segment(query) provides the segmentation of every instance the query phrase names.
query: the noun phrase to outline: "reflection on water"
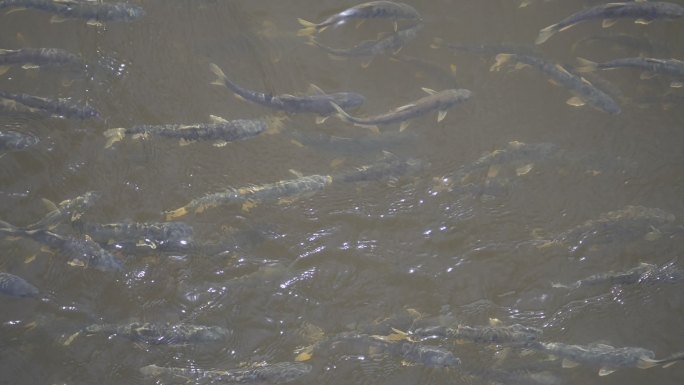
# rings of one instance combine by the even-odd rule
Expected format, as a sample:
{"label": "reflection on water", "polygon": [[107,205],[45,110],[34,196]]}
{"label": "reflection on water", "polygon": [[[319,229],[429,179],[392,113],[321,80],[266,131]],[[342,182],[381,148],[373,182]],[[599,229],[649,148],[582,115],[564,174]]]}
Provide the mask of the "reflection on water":
{"label": "reflection on water", "polygon": [[[75,4],[69,11],[62,2],[27,1],[30,9],[0,15],[0,190],[1,243],[4,251],[0,267],[0,369],[10,383],[290,383],[441,383],[504,384],[644,383],[679,384],[684,380],[683,366],[638,370],[671,362],[684,348],[681,250],[684,243],[682,92],[681,62],[635,60],[661,66],[599,70],[609,60],[625,58],[684,59],[684,21],[664,16],[643,25],[617,17],[594,17],[535,45],[541,29],[602,1],[511,1],[507,0],[406,2],[410,7],[381,2],[352,16],[338,13],[359,3],[159,0]],[[236,99],[233,87],[216,87],[209,63],[215,63],[229,81],[249,92]],[[587,107],[597,95],[589,84],[619,106],[619,115]],[[441,104],[440,90],[467,89],[471,98],[457,105]],[[163,214],[215,195],[209,210],[184,210],[181,219]],[[359,95],[338,114],[324,92]],[[338,14],[325,29],[298,20],[318,23]],[[96,192],[98,200],[82,203],[85,192]],[[10,9],[11,1],[0,1],[0,9]]]}

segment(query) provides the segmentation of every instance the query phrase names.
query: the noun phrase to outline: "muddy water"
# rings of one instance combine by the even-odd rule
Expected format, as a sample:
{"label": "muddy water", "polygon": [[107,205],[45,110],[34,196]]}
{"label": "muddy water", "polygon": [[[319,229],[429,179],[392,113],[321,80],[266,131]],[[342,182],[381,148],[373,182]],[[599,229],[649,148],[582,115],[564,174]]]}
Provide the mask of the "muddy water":
{"label": "muddy water", "polygon": [[[183,206],[192,199],[230,187],[260,185],[296,177],[291,173],[330,175],[381,160],[386,150],[398,157],[419,159],[429,166],[412,175],[333,186],[302,198],[260,203],[248,210],[231,205],[180,218],[192,226],[197,243],[222,243],[222,247],[179,252],[114,251],[126,269],[116,274],[68,265],[66,256],[46,251],[30,240],[3,240],[2,270],[21,276],[41,289],[41,299],[0,297],[0,383],[155,383],[138,371],[143,365],[228,369],[255,362],[293,361],[296,349],[321,339],[312,329],[330,336],[353,330],[362,332],[379,320],[409,312],[429,325],[485,325],[492,318],[543,329],[543,340],[585,345],[593,342],[647,348],[660,357],[684,350],[682,283],[590,286],[572,290],[551,287],[553,283],[569,283],[597,273],[628,270],[641,262],[679,265],[683,241],[684,94],[664,76],[642,81],[635,69],[600,73],[613,87],[623,113],[614,116],[588,107],[576,108],[565,103],[572,94],[533,69],[489,72],[494,58],[429,47],[435,37],[454,43],[532,45],[540,29],[592,3],[580,0],[537,2],[525,8],[510,0],[410,2],[423,15],[424,27],[398,54],[398,61],[381,54],[373,59],[333,59],[297,35],[299,18],[317,22],[356,3],[308,2],[148,0],[138,2],[147,15],[138,21],[93,28],[78,20],[50,24],[50,15],[34,10],[0,16],[0,48],[57,47],[81,54],[86,69],[11,69],[0,78],[0,90],[69,99],[98,108],[103,119],[78,121],[7,112],[0,114],[0,129],[25,130],[41,137],[37,146],[0,157],[0,218],[18,226],[35,222],[47,212],[42,197],[57,202],[94,190],[103,196],[82,218],[98,223],[163,221],[162,212]],[[129,137],[105,150],[104,130],[141,124],[209,123],[209,114],[229,119],[253,119],[275,112],[235,98],[227,89],[213,85],[208,63],[217,63],[233,81],[247,88],[274,94],[302,94],[311,83],[328,92],[354,91],[366,96],[366,103],[352,113],[369,117],[426,96],[421,87],[438,90],[458,87],[472,90],[471,100],[452,109],[440,123],[434,113],[415,119],[400,136],[398,124],[381,127],[382,136],[332,117],[319,126],[312,114],[290,115],[281,132],[217,147],[206,141],[180,146],[176,139],[152,137],[137,141]],[[296,381],[363,384],[517,383],[513,377],[486,378],[487,369],[521,367],[545,371],[550,383],[679,384],[684,380],[684,367],[621,370],[604,378],[597,375],[598,368],[566,368],[542,355],[521,356],[492,346],[429,343],[448,347],[462,361],[461,368],[443,369],[403,364],[399,357],[378,353],[361,359],[357,353],[315,352],[312,373]],[[680,21],[636,25],[623,20],[605,31],[598,22],[583,23],[536,47],[546,59],[571,66],[579,56],[598,61],[641,55],[684,58],[684,24]],[[151,346],[108,334],[67,338],[92,323],[185,322],[232,329],[231,337],[220,343]],[[325,30],[319,39],[328,46],[350,47],[394,26],[383,20]],[[554,152],[466,170],[485,153],[515,147],[513,141],[556,145]],[[675,216],[676,220],[611,226],[598,218],[631,205],[657,208]],[[593,220],[580,238],[563,237],[564,233]],[[66,222],[53,230],[66,236],[79,234]],[[389,325],[406,331],[412,322],[396,320]],[[622,45],[623,36],[636,38],[636,44]]]}

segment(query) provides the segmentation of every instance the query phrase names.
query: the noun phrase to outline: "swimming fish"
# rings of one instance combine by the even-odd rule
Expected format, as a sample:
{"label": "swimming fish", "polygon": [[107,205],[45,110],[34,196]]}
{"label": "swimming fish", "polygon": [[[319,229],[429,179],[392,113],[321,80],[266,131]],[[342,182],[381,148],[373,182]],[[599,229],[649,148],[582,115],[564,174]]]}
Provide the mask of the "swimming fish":
{"label": "swimming fish", "polygon": [[[84,119],[95,118],[99,118],[99,112],[91,106],[80,106],[73,103],[67,99],[52,99],[24,94],[16,94],[0,91],[0,99],[4,99],[3,103],[10,106],[8,108],[20,108],[24,106],[29,108],[31,112],[57,117]],[[15,107],[13,104],[18,104],[21,106]]]}
{"label": "swimming fish", "polygon": [[0,49],[0,75],[8,70],[10,65],[22,64],[25,69],[43,66],[56,66],[79,65],[82,63],[80,56],[65,50],[56,48],[24,48],[14,50]]}
{"label": "swimming fish", "polygon": [[17,10],[26,9],[34,9],[55,14],[52,18],[50,22],[61,22],[68,18],[76,18],[88,20],[88,24],[98,24],[102,22],[128,22],[133,21],[144,16],[145,12],[141,7],[121,2],[119,3],[108,3],[99,1],[67,0],[2,0],[0,3],[0,10],[10,8]]}
{"label": "swimming fish", "polygon": [[667,282],[676,282],[684,280],[684,270],[676,269],[672,262],[661,267],[654,264],[644,263],[640,264],[626,271],[618,272],[611,271],[604,273],[595,274],[567,285],[558,283],[551,284],[556,288],[562,288],[573,289],[585,286],[606,285],[626,285],[642,283]]}
{"label": "swimming fish", "polygon": [[100,197],[100,193],[93,191],[89,191],[84,194],[71,199],[64,200],[56,206],[51,200],[43,199],[43,203],[51,210],[42,219],[25,227],[24,230],[50,229],[64,221],[68,220],[72,222],[80,218],[84,212],[93,206]]}
{"label": "swimming fish", "polygon": [[351,19],[390,19],[394,21],[395,25],[395,32],[397,29],[397,20],[423,21],[421,15],[411,5],[389,1],[373,1],[354,6],[336,14],[317,24],[302,19],[298,19],[299,23],[304,27],[298,33],[299,36],[308,36],[322,31],[331,26],[335,27],[345,23]]}
{"label": "swimming fish", "polygon": [[684,7],[676,4],[664,2],[639,1],[611,3],[597,5],[583,10],[571,15],[557,23],[541,29],[536,40],[536,44],[542,44],[552,36],[575,25],[586,21],[599,19],[603,20],[603,27],[609,27],[615,23],[616,19],[627,18],[636,19],[634,23],[641,24],[648,24],[653,21],[661,19],[666,20],[673,20],[684,16]]}
{"label": "swimming fish", "polygon": [[106,130],[104,134],[107,139],[105,148],[111,147],[113,143],[123,139],[125,135],[133,135],[133,138],[145,137],[153,135],[180,139],[182,144],[200,140],[217,140],[217,146],[230,142],[247,139],[267,132],[274,133],[279,132],[283,124],[284,117],[266,117],[259,119],[241,119],[229,121],[220,117],[211,115],[212,123],[152,125],[139,125],[127,128],[114,128]]}
{"label": "swimming fish", "polygon": [[94,241],[104,245],[114,245],[118,248],[123,248],[127,245],[145,246],[157,250],[190,248],[193,242],[193,228],[189,225],[183,222],[163,222],[147,223],[129,222],[102,224],[90,222],[77,221],[72,224],[78,231],[91,237]]}
{"label": "swimming fish", "polygon": [[332,176],[333,182],[348,182],[375,181],[386,178],[396,177],[417,172],[425,168],[427,163],[414,158],[404,160],[388,153],[385,159],[375,163],[358,167],[351,170],[338,173]]}
{"label": "swimming fish", "polygon": [[497,344],[525,344],[536,340],[542,335],[542,330],[532,327],[515,324],[507,326],[473,326],[459,325],[455,328],[443,327],[442,326],[421,328],[414,330],[411,334],[423,339],[433,338],[437,337],[476,343]]}
{"label": "swimming fish", "polygon": [[11,130],[0,130],[0,151],[12,151],[23,150],[29,147],[36,145],[39,141],[38,137],[30,133],[26,132],[22,132]]}
{"label": "swimming fish", "polygon": [[0,272],[0,293],[5,295],[17,297],[34,297],[38,295],[39,291],[36,287],[22,278],[12,274],[4,272]]}
{"label": "swimming fish", "polygon": [[153,345],[176,345],[214,342],[226,340],[232,333],[230,330],[216,326],[210,326],[187,324],[153,323],[132,322],[127,324],[94,324],[86,327],[81,333],[86,335],[101,334],[115,335],[127,338],[137,342],[142,342]]}
{"label": "swimming fish", "polygon": [[148,365],[139,370],[146,377],[172,376],[198,380],[205,379],[215,383],[238,384],[269,383],[278,384],[291,382],[311,372],[312,366],[308,364],[299,362],[282,362],[273,364],[262,364],[249,368],[232,369],[223,371],[217,370],[206,370],[195,368],[162,367],[155,365]]}
{"label": "swimming fish", "polygon": [[620,68],[636,68],[642,70],[641,78],[644,79],[650,78],[658,74],[662,74],[671,76],[677,79],[671,83],[671,87],[676,88],[684,86],[684,61],[673,59],[662,59],[642,57],[634,57],[632,58],[624,58],[616,59],[601,63],[597,63],[583,58],[578,58],[580,65],[576,70],[580,72],[589,72],[597,70],[606,70]]}
{"label": "swimming fish", "polygon": [[622,111],[619,106],[611,97],[582,77],[571,73],[561,65],[553,63],[539,57],[521,54],[506,54],[497,54],[496,62],[491,68],[492,71],[498,71],[504,64],[512,62],[515,63],[516,68],[530,66],[540,71],[546,75],[556,83],[562,85],[575,95],[568,100],[567,104],[574,106],[580,106],[588,104],[597,109],[612,114],[618,114]]}
{"label": "swimming fish", "polygon": [[277,95],[272,95],[249,90],[240,86],[228,79],[221,69],[216,64],[210,63],[210,70],[219,78],[211,84],[214,84],[226,87],[245,100],[272,108],[292,113],[305,112],[316,113],[322,116],[327,116],[335,112],[334,108],[329,104],[332,102],[347,108],[355,108],[364,103],[365,99],[362,95],[350,92],[344,92],[327,94],[314,85],[310,85],[312,92],[310,95],[302,96],[296,96],[287,94]]}
{"label": "swimming fish", "polygon": [[397,108],[383,114],[364,118],[360,118],[351,116],[343,110],[339,105],[332,104],[338,112],[337,116],[342,120],[346,122],[352,123],[358,126],[367,127],[377,130],[377,125],[381,125],[400,122],[400,131],[403,131],[408,125],[408,120],[434,111],[438,112],[437,122],[442,121],[446,115],[448,109],[464,102],[470,98],[471,92],[466,89],[449,89],[438,92],[427,88],[422,88],[428,95],[409,104]]}

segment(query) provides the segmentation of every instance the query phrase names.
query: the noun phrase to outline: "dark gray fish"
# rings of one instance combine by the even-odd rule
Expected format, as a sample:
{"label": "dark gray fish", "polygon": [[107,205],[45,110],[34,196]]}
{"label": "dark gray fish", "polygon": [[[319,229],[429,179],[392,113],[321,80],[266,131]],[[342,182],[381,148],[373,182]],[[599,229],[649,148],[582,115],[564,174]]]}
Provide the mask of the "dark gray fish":
{"label": "dark gray fish", "polygon": [[56,48],[23,48],[14,50],[0,49],[0,74],[4,74],[11,65],[22,64],[23,68],[27,68],[45,66],[56,66],[81,65],[82,61],[80,56],[65,50]]}
{"label": "dark gray fish", "polygon": [[313,93],[306,96],[296,96],[287,94],[277,95],[266,94],[246,89],[229,80],[220,68],[216,64],[210,63],[210,69],[219,78],[211,84],[224,86],[228,88],[240,97],[251,102],[263,105],[272,108],[293,113],[305,112],[316,113],[322,116],[326,116],[336,112],[330,103],[332,102],[347,108],[356,108],[365,102],[365,98],[360,94],[349,92],[326,94],[318,87],[311,85]]}
{"label": "dark gray fish", "polygon": [[34,297],[39,294],[39,290],[33,285],[22,278],[12,274],[3,272],[0,272],[0,293],[5,295],[17,297]]}
{"label": "dark gray fish", "polygon": [[50,212],[38,221],[25,227],[24,230],[50,229],[67,220],[72,222],[78,219],[89,209],[94,205],[101,195],[98,192],[90,191],[81,196],[78,196],[72,199],[65,200],[56,205],[49,200],[43,198],[43,202],[50,208]]}
{"label": "dark gray fish", "polygon": [[145,16],[144,10],[140,7],[126,3],[107,3],[99,1],[67,0],[2,0],[0,3],[0,10],[9,8],[20,9],[34,9],[55,14],[52,19],[53,22],[59,22],[66,18],[76,18],[88,20],[90,25],[99,22],[129,22]]}
{"label": "dark gray fish", "polygon": [[536,44],[542,44],[552,36],[575,25],[587,21],[592,20],[603,19],[603,27],[608,27],[614,24],[617,19],[636,19],[635,23],[642,24],[647,24],[655,20],[673,20],[684,16],[684,7],[676,4],[664,2],[658,2],[635,1],[629,2],[601,4],[578,12],[560,21],[541,30],[536,40]]}
{"label": "dark gray fish", "polygon": [[242,205],[243,210],[248,210],[260,202],[264,202],[287,201],[305,195],[313,194],[330,185],[333,181],[332,177],[328,175],[312,175],[308,176],[302,176],[295,179],[285,180],[274,183],[240,188],[230,188],[222,192],[209,194],[193,200],[186,205],[178,209],[169,211],[165,213],[166,219],[171,220],[181,217],[191,212],[200,213],[210,208],[221,206],[238,204]]}
{"label": "dark gray fish", "polygon": [[410,145],[417,136],[415,132],[407,131],[402,132],[390,131],[384,132],[378,135],[365,135],[357,137],[339,137],[320,132],[306,132],[293,130],[288,133],[295,144],[303,146],[309,146],[330,152],[348,154],[356,154],[373,151],[376,152],[379,150]]}
{"label": "dark gray fish", "polygon": [[9,236],[25,237],[40,243],[50,248],[60,255],[63,255],[69,258],[68,264],[94,268],[103,271],[119,271],[123,270],[123,264],[115,257],[87,236],[83,238],[65,237],[46,230],[25,230],[4,222],[0,222],[0,233]]}
{"label": "dark gray fish", "polygon": [[89,236],[96,242],[106,245],[118,245],[121,243],[128,244],[139,245],[158,250],[190,248],[193,242],[193,230],[191,226],[183,222],[165,222],[143,223],[131,222],[104,224],[78,221],[73,223],[74,227],[80,232]]}
{"label": "dark gray fish", "polygon": [[241,119],[229,121],[220,117],[211,115],[212,123],[152,125],[139,125],[128,128],[115,128],[106,130],[104,134],[107,139],[106,148],[110,147],[113,143],[123,139],[127,135],[131,135],[135,138],[153,135],[180,139],[182,144],[203,140],[214,140],[218,141],[216,145],[221,146],[226,143],[251,138],[267,132],[276,133],[282,128],[284,117],[266,117],[259,119]]}
{"label": "dark gray fish", "polygon": [[542,329],[515,324],[508,326],[475,326],[475,327],[460,325],[455,328],[441,327],[443,326],[420,328],[415,330],[410,334],[416,336],[421,339],[440,338],[473,342],[474,343],[497,344],[525,344],[536,340],[542,335]]}
{"label": "dark gray fish", "polygon": [[674,88],[678,88],[684,86],[684,61],[673,59],[661,59],[641,57],[635,57],[631,58],[624,58],[616,59],[601,63],[597,63],[583,58],[578,58],[580,65],[576,70],[580,72],[589,72],[597,70],[606,70],[620,68],[635,68],[643,71],[641,77],[643,79],[649,78],[659,74],[667,75],[677,79],[670,84]]}
{"label": "dark gray fish", "polygon": [[662,365],[663,367],[667,367],[681,360],[684,360],[684,353],[678,353],[664,359],[659,360],[655,359],[655,353],[649,350],[637,347],[626,347],[618,348],[608,345],[595,343],[587,345],[571,345],[560,343],[547,343],[539,342],[530,346],[531,348],[563,359],[562,366],[565,368],[571,368],[580,365],[599,368],[599,375],[604,376],[612,373],[620,368],[639,368],[644,369]]}
{"label": "dark gray fish", "polygon": [[585,286],[606,285],[626,285],[644,283],[667,282],[679,282],[684,280],[684,270],[680,270],[675,268],[672,262],[661,267],[653,264],[641,263],[639,265],[623,272],[616,272],[610,271],[606,273],[602,273],[596,274],[567,285],[556,283],[552,287],[572,289]]}
{"label": "dark gray fish", "polygon": [[566,102],[570,105],[579,106],[588,104],[597,109],[612,114],[619,114],[621,110],[618,104],[608,95],[585,79],[570,72],[562,66],[558,64],[549,62],[539,57],[520,54],[497,54],[495,63],[490,70],[498,70],[505,64],[509,62],[516,62],[516,67],[525,66],[531,66],[545,74],[555,82],[565,87],[575,95]]}
{"label": "dark gray fish", "polygon": [[412,174],[424,169],[427,165],[427,163],[415,158],[407,159],[401,159],[393,155],[389,154],[386,159],[373,164],[361,166],[354,169],[336,174],[332,176],[334,182],[348,182],[375,181],[392,177],[399,177],[408,174]]}
{"label": "dark gray fish", "polygon": [[395,32],[398,20],[422,21],[421,15],[411,5],[389,1],[373,1],[354,6],[338,13],[317,24],[302,19],[298,19],[299,23],[304,27],[298,33],[299,36],[308,36],[318,32],[321,32],[330,26],[336,27],[345,23],[352,19],[389,19],[395,21]]}
{"label": "dark gray fish", "polygon": [[424,115],[433,111],[438,111],[437,121],[439,122],[445,118],[448,109],[453,107],[466,101],[470,98],[471,92],[466,89],[449,89],[438,92],[427,88],[422,88],[429,95],[413,102],[407,105],[401,106],[386,113],[365,118],[359,118],[351,116],[347,113],[339,106],[332,104],[338,112],[337,116],[343,121],[364,127],[369,127],[377,130],[377,125],[391,124],[397,122],[401,122],[400,131],[402,131],[408,126],[408,120]]}
{"label": "dark gray fish", "polygon": [[197,380],[204,379],[209,380],[213,383],[241,384],[264,383],[271,383],[278,384],[291,382],[311,372],[312,366],[308,364],[297,362],[281,362],[274,364],[261,364],[258,366],[242,369],[232,369],[223,371],[217,370],[206,370],[195,368],[161,367],[154,365],[149,365],[140,369],[141,373],[146,377],[173,376]]}
{"label": "dark gray fish", "polygon": [[233,334],[230,330],[220,327],[188,324],[150,323],[133,322],[128,324],[94,324],[85,328],[82,333],[87,335],[100,334],[116,335],[127,338],[134,341],[154,345],[175,345],[204,343],[224,341]]}
{"label": "dark gray fish", "polygon": [[0,130],[0,151],[12,151],[23,150],[27,148],[35,145],[39,142],[39,138],[33,134],[22,132],[10,130]]}
{"label": "dark gray fish", "polygon": [[[26,94],[16,94],[0,91],[0,99],[5,99],[1,101],[10,108],[22,109],[20,107],[26,107],[32,112],[45,115],[58,117],[84,119],[95,118],[99,118],[99,112],[91,106],[80,106],[73,103],[67,99],[52,99],[34,96]],[[14,105],[19,103],[19,106]]]}

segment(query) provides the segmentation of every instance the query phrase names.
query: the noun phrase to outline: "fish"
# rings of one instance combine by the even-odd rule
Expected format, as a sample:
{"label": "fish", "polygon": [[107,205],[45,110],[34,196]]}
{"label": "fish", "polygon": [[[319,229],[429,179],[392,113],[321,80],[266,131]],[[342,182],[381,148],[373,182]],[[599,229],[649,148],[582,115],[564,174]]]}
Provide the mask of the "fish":
{"label": "fish", "polygon": [[620,368],[636,368],[645,369],[657,366],[667,367],[681,360],[684,360],[684,352],[674,354],[669,357],[659,360],[655,359],[655,355],[653,351],[638,347],[625,347],[617,348],[609,345],[594,343],[587,345],[571,345],[562,343],[548,342],[550,343],[538,342],[531,347],[534,349],[563,359],[562,366],[565,368],[571,368],[580,365],[584,365],[590,367],[598,367],[600,376],[608,375]]}
{"label": "fish", "polygon": [[183,222],[160,222],[148,223],[128,222],[104,224],[89,222],[77,221],[72,224],[78,231],[91,237],[94,241],[104,245],[115,245],[116,248],[126,248],[127,245],[144,246],[157,250],[190,248],[193,242],[193,228],[189,225]]}
{"label": "fish", "polygon": [[542,330],[537,328],[517,324],[506,326],[471,326],[459,325],[454,328],[436,326],[416,329],[411,334],[423,340],[437,337],[477,343],[494,344],[526,344],[537,340],[542,334]]}
{"label": "fish", "polygon": [[676,4],[666,2],[636,1],[625,2],[601,4],[580,11],[571,15],[557,23],[541,29],[535,43],[540,45],[557,33],[565,30],[577,24],[591,20],[602,19],[604,28],[609,27],[615,23],[617,19],[636,19],[634,23],[641,24],[648,24],[655,20],[673,20],[679,18],[684,17],[684,7]]}
{"label": "fish", "polygon": [[351,170],[334,174],[332,178],[334,182],[346,182],[375,181],[392,177],[398,177],[403,175],[415,173],[426,168],[427,163],[415,158],[405,159],[405,160],[388,153],[384,159],[376,163],[358,167]]}
{"label": "fish", "polygon": [[621,111],[620,106],[608,95],[603,91],[596,87],[583,77],[573,74],[561,65],[550,62],[540,57],[520,54],[497,54],[496,62],[491,68],[492,71],[497,71],[505,64],[513,62],[515,63],[516,68],[530,66],[540,71],[546,75],[556,83],[563,86],[575,95],[568,100],[567,104],[574,106],[581,106],[587,104],[601,111],[611,114],[619,114]]}
{"label": "fish", "polygon": [[[267,94],[249,90],[240,86],[228,79],[221,69],[216,64],[210,63],[210,70],[219,78],[212,83],[213,84],[226,87],[245,100],[271,108],[291,113],[299,113],[303,112],[316,113],[324,117],[334,113],[335,109],[331,106],[330,102],[349,108],[355,108],[361,105],[365,102],[365,97],[357,93],[349,92],[343,92],[327,94],[315,85],[310,85],[311,94],[304,96],[296,96],[288,94],[276,95]],[[323,122],[322,118],[319,122]]]}
{"label": "fish", "polygon": [[56,117],[83,119],[100,118],[99,112],[94,108],[90,106],[80,106],[73,103],[67,99],[52,99],[24,94],[14,94],[3,91],[0,91],[0,99],[4,99],[3,103],[9,106],[9,108],[16,108],[27,107],[31,112]]}
{"label": "fish", "polygon": [[96,324],[90,325],[83,329],[79,334],[89,335],[100,334],[115,335],[127,338],[136,342],[141,342],[152,345],[177,345],[202,343],[223,341],[232,335],[232,331],[218,326],[209,326],[189,324],[153,323],[132,322],[127,324]]}
{"label": "fish", "polygon": [[230,188],[221,192],[209,194],[199,198],[194,199],[186,205],[177,209],[165,212],[166,220],[172,220],[186,215],[191,211],[197,214],[214,207],[236,204],[242,205],[243,210],[247,210],[260,202],[267,202],[282,201],[291,199],[305,195],[313,194],[323,189],[331,184],[333,180],[331,176],[327,175],[312,175],[308,176],[301,176],[294,179],[279,181],[274,183],[261,185],[238,188]]}
{"label": "fish", "polygon": [[78,220],[82,216],[84,212],[94,206],[101,196],[99,192],[93,191],[89,191],[84,194],[71,199],[65,200],[56,205],[51,201],[43,198],[43,202],[51,211],[40,220],[23,228],[25,230],[51,229],[63,222],[67,220],[71,222]]}
{"label": "fish", "polygon": [[626,285],[643,283],[666,282],[679,282],[684,280],[684,270],[676,269],[672,263],[660,266],[643,262],[632,268],[622,272],[611,272],[595,274],[570,284],[553,283],[551,287],[558,288],[575,289],[580,287],[602,285]]}
{"label": "fish", "polygon": [[312,366],[308,364],[299,362],[281,362],[273,364],[261,364],[253,367],[225,370],[207,370],[195,368],[161,367],[153,364],[141,368],[140,371],[143,376],[148,377],[171,376],[198,380],[205,379],[215,383],[243,384],[262,383],[271,383],[278,384],[291,382],[311,372]]}
{"label": "fish", "polygon": [[345,112],[340,106],[333,104],[333,106],[338,112],[337,117],[343,121],[359,126],[366,127],[377,130],[377,125],[382,125],[400,122],[400,131],[403,131],[408,125],[408,120],[414,118],[424,115],[433,111],[438,111],[437,121],[441,122],[447,114],[447,110],[468,100],[471,95],[471,91],[464,89],[449,89],[438,92],[427,88],[422,88],[428,95],[409,104],[394,109],[386,113],[374,116],[363,118],[354,117]]}
{"label": "fish", "polygon": [[35,297],[39,294],[39,290],[33,285],[22,278],[13,274],[4,272],[0,272],[0,293],[8,296],[19,297]]}
{"label": "fish", "polygon": [[113,255],[107,251],[87,236],[82,238],[70,237],[60,235],[47,230],[38,229],[34,230],[28,230],[22,229],[3,221],[0,221],[0,234],[12,237],[21,237],[28,238],[44,245],[50,248],[59,254],[69,258],[69,264],[79,266],[94,268],[104,272],[119,271],[123,270],[123,264]]}
{"label": "fish", "polygon": [[642,57],[624,58],[616,59],[601,63],[597,63],[583,58],[576,58],[580,64],[576,70],[580,72],[589,72],[597,70],[606,70],[620,68],[636,68],[644,71],[641,75],[642,79],[650,78],[658,74],[668,75],[677,79],[671,83],[671,87],[678,88],[684,86],[684,61],[673,59],[662,59]]}
{"label": "fish", "polygon": [[373,1],[354,6],[331,16],[322,22],[318,23],[313,23],[300,18],[298,21],[304,28],[300,29],[297,36],[308,36],[315,33],[319,33],[331,26],[336,27],[346,23],[352,19],[390,19],[394,21],[395,25],[395,32],[397,29],[397,20],[422,21],[422,18],[415,8],[407,4],[389,1]]}
{"label": "fish", "polygon": [[44,66],[57,66],[82,65],[82,60],[80,56],[59,48],[22,48],[17,50],[0,49],[0,75],[7,71],[11,65],[22,64],[24,69]]}
{"label": "fish", "polygon": [[350,48],[336,48],[330,47],[321,43],[313,37],[310,37],[307,44],[315,46],[334,57],[340,57],[347,58],[352,57],[363,58],[362,67],[368,67],[375,56],[389,53],[397,55],[408,41],[412,40],[416,37],[418,32],[423,28],[423,23],[419,23],[411,27],[388,34],[380,34],[377,40],[366,40]]}
{"label": "fish", "polygon": [[26,132],[22,132],[11,130],[0,130],[0,151],[17,151],[24,150],[37,144],[40,140],[36,135]]}
{"label": "fish", "polygon": [[356,137],[348,137],[332,136],[328,134],[320,132],[305,132],[292,130],[289,134],[292,138],[292,142],[299,146],[308,146],[334,153],[349,154],[356,155],[366,152],[371,152],[383,149],[405,146],[410,145],[417,137],[416,133],[409,131],[400,132],[390,131],[384,132],[378,135],[364,135]]}
{"label": "fish", "polygon": [[218,116],[210,115],[212,123],[180,124],[152,125],[139,125],[127,128],[114,128],[106,130],[104,134],[107,140],[104,148],[109,148],[116,142],[121,140],[127,135],[131,135],[135,138],[145,137],[153,135],[180,139],[182,144],[200,140],[217,140],[217,146],[230,142],[251,138],[264,133],[276,133],[280,131],[283,125],[284,117],[266,117],[259,119],[239,119],[229,121]]}
{"label": "fish", "polygon": [[145,12],[143,8],[123,2],[115,3],[109,3],[98,1],[68,0],[2,0],[0,3],[0,10],[11,8],[15,10],[28,9],[34,9],[54,14],[50,22],[60,22],[70,18],[85,19],[91,25],[97,25],[103,22],[130,22],[138,19],[144,16]]}

